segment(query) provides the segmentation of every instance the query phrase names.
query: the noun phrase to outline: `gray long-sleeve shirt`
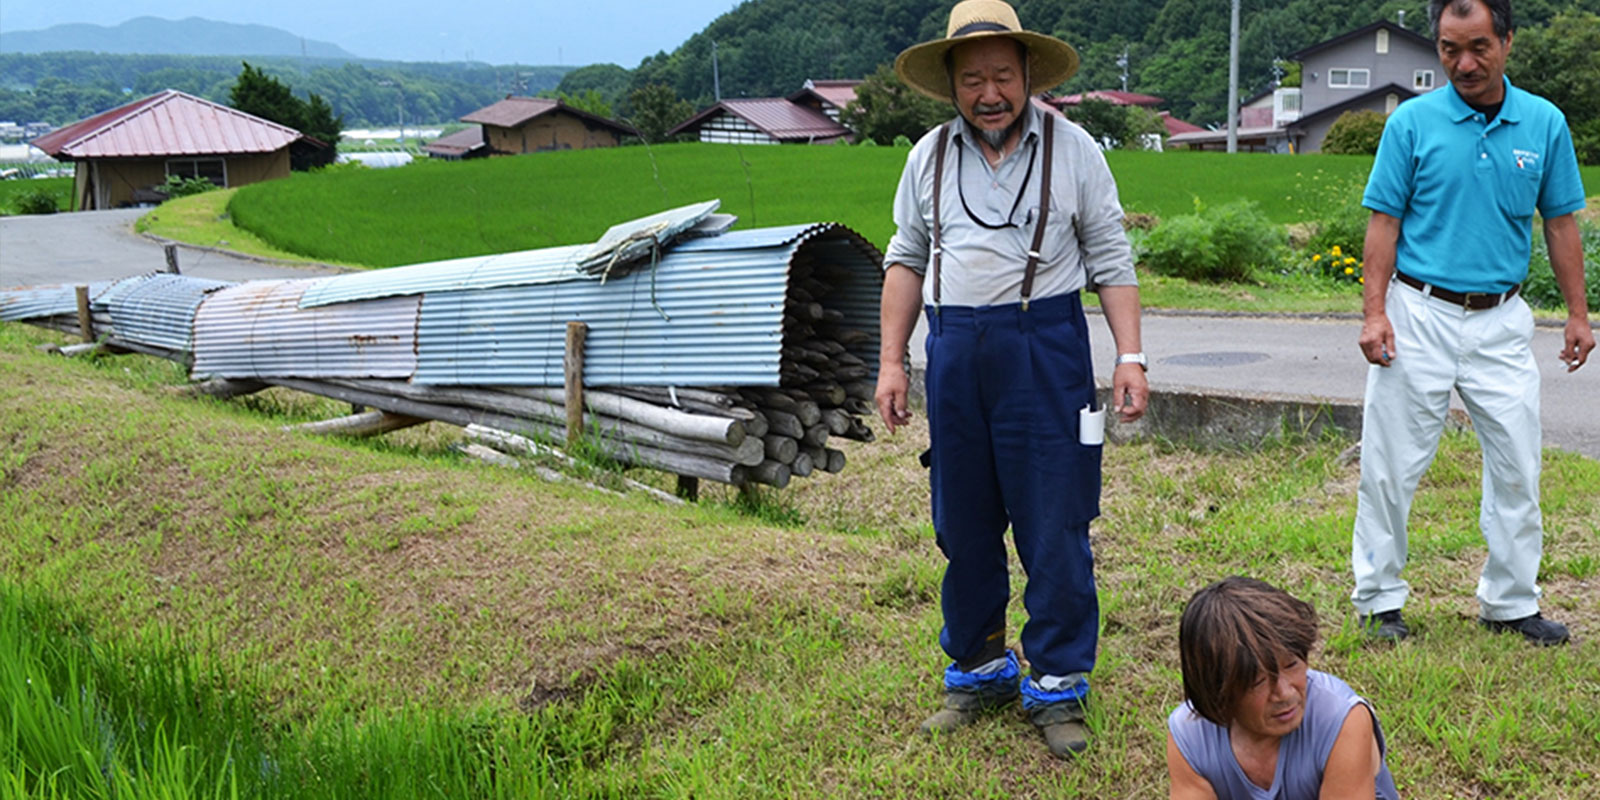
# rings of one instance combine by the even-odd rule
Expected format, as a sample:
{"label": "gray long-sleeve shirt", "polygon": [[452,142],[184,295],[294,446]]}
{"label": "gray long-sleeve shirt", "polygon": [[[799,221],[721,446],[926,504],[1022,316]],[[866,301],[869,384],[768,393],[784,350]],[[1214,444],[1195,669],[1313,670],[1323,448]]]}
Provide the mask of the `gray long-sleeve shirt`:
{"label": "gray long-sleeve shirt", "polygon": [[[928,132],[911,150],[892,207],[897,229],[889,244],[884,265],[900,264],[926,275],[930,262],[934,160],[939,135],[949,136],[941,197],[942,304],[980,306],[1018,302],[1027,258],[1039,214],[1042,161],[1042,110],[1029,102],[1020,145],[993,169],[962,121]],[[1077,291],[1088,285],[1137,285],[1132,256],[1121,222],[1123,215],[1113,177],[1097,144],[1080,127],[1058,118],[1054,127],[1055,138],[1050,211],[1033,290],[1033,300]],[[975,222],[967,210],[992,225],[1012,221],[1016,226],[990,231]],[[923,302],[933,303],[933,280],[923,280]],[[1035,148],[1039,150],[1031,171],[1028,164]]]}

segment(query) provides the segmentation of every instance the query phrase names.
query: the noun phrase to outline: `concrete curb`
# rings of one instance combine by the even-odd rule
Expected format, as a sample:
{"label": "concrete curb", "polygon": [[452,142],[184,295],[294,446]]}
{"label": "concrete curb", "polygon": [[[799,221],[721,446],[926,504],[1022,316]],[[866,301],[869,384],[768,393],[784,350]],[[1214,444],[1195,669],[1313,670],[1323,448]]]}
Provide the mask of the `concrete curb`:
{"label": "concrete curb", "polygon": [[134,230],[130,229],[135,235],[163,246],[171,244],[190,251],[222,255],[251,262],[281,267],[328,271],[332,273],[345,273],[361,271],[353,268],[311,261],[299,261],[254,255],[219,247],[200,245],[167,238],[151,233]]}

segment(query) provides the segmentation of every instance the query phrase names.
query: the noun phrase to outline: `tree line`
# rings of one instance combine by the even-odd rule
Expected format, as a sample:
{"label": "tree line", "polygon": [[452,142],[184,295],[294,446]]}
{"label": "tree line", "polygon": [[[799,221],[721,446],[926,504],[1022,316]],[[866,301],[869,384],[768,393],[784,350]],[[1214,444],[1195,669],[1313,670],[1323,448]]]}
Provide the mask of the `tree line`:
{"label": "tree line", "polygon": [[[289,86],[303,98],[317,93],[352,126],[382,126],[450,121],[511,94],[530,95],[555,88],[570,68],[545,66],[323,60],[286,58],[252,58],[250,63]],[[224,104],[241,71],[239,58],[216,56],[125,55],[85,53],[46,53],[42,54],[0,54],[0,119],[22,122],[43,121],[60,126],[129,101],[170,88]]]}

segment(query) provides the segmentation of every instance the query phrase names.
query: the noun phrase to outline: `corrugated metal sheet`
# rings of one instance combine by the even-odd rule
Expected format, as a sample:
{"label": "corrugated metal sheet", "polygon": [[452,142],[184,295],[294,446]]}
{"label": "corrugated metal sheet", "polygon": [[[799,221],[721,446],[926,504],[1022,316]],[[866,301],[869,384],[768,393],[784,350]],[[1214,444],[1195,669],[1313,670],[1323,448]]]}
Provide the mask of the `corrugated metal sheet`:
{"label": "corrugated metal sheet", "polygon": [[195,318],[194,342],[195,362],[192,372],[195,377],[356,377],[409,378],[416,370],[416,327],[421,297],[403,297],[313,309],[300,309],[301,296],[313,281],[256,281],[220,290],[206,297]]}
{"label": "corrugated metal sheet", "polygon": [[790,263],[803,250],[860,277],[859,286],[841,290],[838,304],[831,298],[824,304],[846,313],[846,325],[877,332],[877,296],[863,306],[867,286],[877,286],[881,258],[858,236],[836,225],[740,232],[684,244],[665,255],[655,270],[644,269],[606,284],[582,281],[428,295],[424,300],[419,328],[418,384],[559,385],[562,381],[566,322],[583,321],[590,327],[584,353],[586,385],[777,385],[781,353],[783,313]]}
{"label": "corrugated metal sheet", "polygon": [[173,274],[156,274],[122,281],[97,300],[109,310],[117,338],[176,351],[189,351],[196,312],[207,295],[233,283]]}
{"label": "corrugated metal sheet", "polygon": [[392,296],[558,282],[577,279],[598,281],[598,276],[585,276],[576,269],[577,260],[590,245],[578,245],[463,258],[315,279],[300,303],[305,308]]}
{"label": "corrugated metal sheet", "polygon": [[50,147],[40,146],[52,155],[74,158],[141,157],[274,152],[301,138],[299,131],[225,106],[174,90],[168,91],[112,110],[41,138]]}
{"label": "corrugated metal sheet", "polygon": [[[77,313],[75,285],[55,285],[5,290],[0,290],[0,320],[24,320],[33,318]],[[111,281],[102,281],[88,283],[91,303],[115,283]]]}

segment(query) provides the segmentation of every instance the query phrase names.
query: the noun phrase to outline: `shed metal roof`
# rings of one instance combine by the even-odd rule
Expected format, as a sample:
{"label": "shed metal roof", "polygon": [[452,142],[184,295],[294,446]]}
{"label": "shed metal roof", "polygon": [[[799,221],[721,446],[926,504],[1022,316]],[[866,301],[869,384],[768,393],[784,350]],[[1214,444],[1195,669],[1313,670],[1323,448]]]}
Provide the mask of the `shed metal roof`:
{"label": "shed metal roof", "polygon": [[135,101],[42,136],[33,141],[34,146],[59,159],[150,157],[274,152],[303,137],[299,131],[183,92],[168,90],[156,95]]}
{"label": "shed metal roof", "polygon": [[863,82],[858,79],[823,79],[819,80],[807,80],[802,89],[788,96],[791,101],[797,101],[808,93],[841,110],[856,99],[856,87]]}

